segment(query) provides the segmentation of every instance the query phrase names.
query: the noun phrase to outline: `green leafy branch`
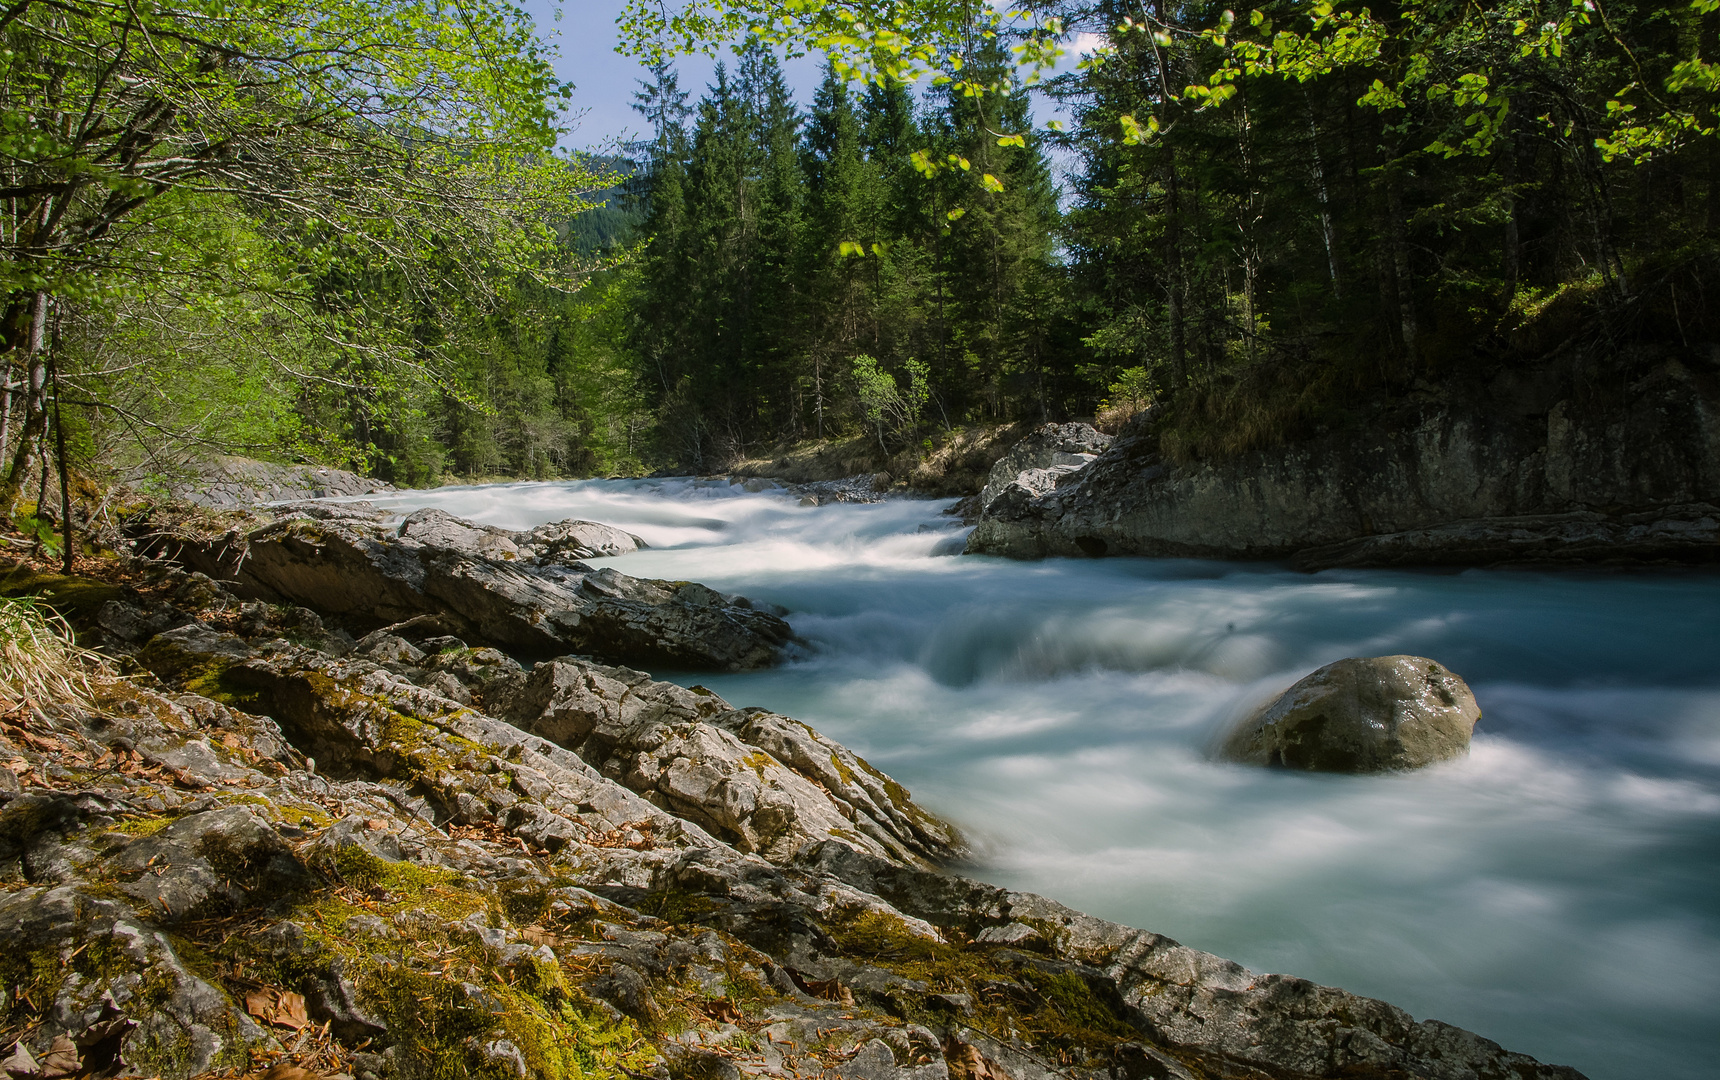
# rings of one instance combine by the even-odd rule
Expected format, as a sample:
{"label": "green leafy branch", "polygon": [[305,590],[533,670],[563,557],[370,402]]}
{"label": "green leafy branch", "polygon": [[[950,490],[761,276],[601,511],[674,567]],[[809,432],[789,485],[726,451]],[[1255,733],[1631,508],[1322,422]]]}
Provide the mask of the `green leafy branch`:
{"label": "green leafy branch", "polygon": [[[1481,6],[1449,0],[1411,0],[1389,18],[1376,16],[1370,7],[1322,0],[1292,0],[1250,12],[1247,30],[1238,29],[1234,12],[1225,11],[1214,26],[1199,31],[1199,36],[1218,50],[1219,62],[1203,81],[1186,87],[1179,96],[1204,108],[1221,106],[1236,94],[1239,80],[1267,76],[1306,82],[1346,69],[1384,69],[1357,101],[1381,112],[1406,109],[1415,101],[1451,106],[1456,112],[1451,135],[1438,138],[1424,149],[1445,157],[1488,154],[1508,127],[1517,85],[1528,77],[1521,65],[1582,63],[1567,53],[1609,45],[1637,76],[1605,104],[1608,131],[1596,136],[1595,144],[1605,158],[1629,157],[1639,161],[1675,150],[1695,137],[1715,137],[1720,69],[1694,52],[1655,85],[1622,35],[1613,26],[1599,0],[1572,0],[1549,16],[1531,0]],[[1672,11],[1700,21],[1720,10],[1720,0],[1696,0]],[[1141,141],[1155,133],[1125,117],[1124,142]],[[1153,26],[1154,39],[1169,44],[1168,30]]]}

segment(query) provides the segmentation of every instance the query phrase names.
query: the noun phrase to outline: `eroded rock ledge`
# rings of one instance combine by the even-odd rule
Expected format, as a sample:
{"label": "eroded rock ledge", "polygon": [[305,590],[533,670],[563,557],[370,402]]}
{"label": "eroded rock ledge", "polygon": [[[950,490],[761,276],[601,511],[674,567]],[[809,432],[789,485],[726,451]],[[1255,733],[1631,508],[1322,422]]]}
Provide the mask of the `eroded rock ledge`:
{"label": "eroded rock ledge", "polygon": [[195,476],[170,483],[168,488],[172,496],[197,505],[216,507],[234,507],[301,499],[365,495],[396,490],[392,484],[344,470],[312,465],[286,465],[233,456],[221,456],[192,467]]}
{"label": "eroded rock ledge", "polygon": [[1388,1077],[1578,1080],[1579,1075],[1382,1003],[1286,976],[1262,975],[1171,940],[938,870],[962,853],[960,837],[864,761],[793,720],[578,656],[561,656],[526,669],[504,654],[452,638],[378,634],[344,642],[311,610],[240,601],[213,581],[169,579],[159,602],[128,591],[99,609],[109,647],[131,649],[140,674],[103,683],[95,709],[47,708],[1,722],[0,930],[12,944],[0,972],[13,991],[7,1029],[37,1058],[118,1016],[136,1023],[123,1048],[131,1068],[173,1080],[284,1059],[362,1080],[600,1076],[686,1080],[821,1076],[836,1080],[1095,1080]]}
{"label": "eroded rock ledge", "polygon": [[1161,409],[1139,415],[1096,460],[1076,473],[1004,486],[986,506],[966,550],[1013,557],[1124,555],[1293,559],[1298,568],[1506,564],[1707,563],[1720,561],[1720,382],[1713,364],[1668,359],[1604,373],[1551,363],[1544,370],[1502,373],[1492,384],[1468,389],[1459,401],[1426,393],[1377,412],[1344,430],[1222,461],[1179,463],[1161,453]]}
{"label": "eroded rock ledge", "polygon": [[438,510],[420,510],[396,525],[363,503],[288,508],[281,520],[213,542],[185,541],[171,550],[184,563],[231,586],[242,598],[301,605],[370,628],[416,619],[437,619],[445,631],[477,643],[545,656],[574,651],[617,662],[698,670],[744,670],[774,664],[792,632],[778,614],[698,584],[634,578],[608,567],[596,570],[579,559],[616,551],[631,535],[589,522],[564,522],[517,534],[464,521]]}

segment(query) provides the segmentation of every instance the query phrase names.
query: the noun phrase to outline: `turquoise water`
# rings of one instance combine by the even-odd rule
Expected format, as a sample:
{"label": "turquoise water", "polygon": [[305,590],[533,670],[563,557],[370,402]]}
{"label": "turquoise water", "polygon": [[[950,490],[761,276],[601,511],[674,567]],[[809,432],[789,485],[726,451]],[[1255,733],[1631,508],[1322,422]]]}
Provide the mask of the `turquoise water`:
{"label": "turquoise water", "polygon": [[[527,484],[403,493],[371,500],[400,510],[427,505],[512,529],[577,516],[639,532],[654,549],[604,562],[637,576],[693,579],[782,605],[805,645],[790,664],[768,672],[730,676],[655,674],[708,685],[737,705],[762,705],[800,718],[856,749],[970,833],[979,851],[966,873],[1162,933],[1261,970],[1288,972],[1384,999],[1601,1079],[1712,1077],[1720,990],[1720,574],[1290,572],[1277,565],[1134,559],[1024,563],[940,554],[960,547],[943,501],[802,508],[783,495],[745,493],[724,483],[675,480]],[[1210,745],[1235,717],[1320,665],[1342,657],[1406,652],[1435,657],[1469,680],[1484,711],[1469,757],[1411,774],[1356,778],[1255,770],[1212,761]]]}

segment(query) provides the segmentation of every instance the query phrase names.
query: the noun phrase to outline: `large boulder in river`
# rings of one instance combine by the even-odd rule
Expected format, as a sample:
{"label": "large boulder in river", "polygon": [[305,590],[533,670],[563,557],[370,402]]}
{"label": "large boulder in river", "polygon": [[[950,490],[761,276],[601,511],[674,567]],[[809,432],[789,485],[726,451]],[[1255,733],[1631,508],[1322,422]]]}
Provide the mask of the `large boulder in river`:
{"label": "large boulder in river", "polygon": [[1398,654],[1384,657],[1344,659],[1316,670],[1240,725],[1223,744],[1223,756],[1244,763],[1314,771],[1364,773],[1417,768],[1465,754],[1480,711],[1470,690],[1461,678],[1434,660]]}
{"label": "large boulder in river", "polygon": [[[983,513],[1008,487],[1024,480],[1036,495],[1055,487],[1057,478],[1078,471],[1096,459],[1113,442],[1111,437],[1084,423],[1044,424],[1026,436],[995,463],[979,496],[978,505]],[[1030,471],[1045,471],[1029,479],[1022,475]]]}
{"label": "large boulder in river", "polygon": [[177,556],[195,569],[229,582],[242,598],[297,604],[340,617],[362,629],[433,616],[444,630],[471,642],[538,654],[583,653],[614,662],[702,670],[746,670],[772,665],[792,634],[785,621],[742,597],[721,594],[699,584],[633,578],[609,568],[594,569],[569,555],[592,542],[614,548],[630,535],[598,536],[572,522],[520,534],[464,521],[439,510],[422,510],[393,525],[376,512],[287,519],[212,543],[182,543]]}

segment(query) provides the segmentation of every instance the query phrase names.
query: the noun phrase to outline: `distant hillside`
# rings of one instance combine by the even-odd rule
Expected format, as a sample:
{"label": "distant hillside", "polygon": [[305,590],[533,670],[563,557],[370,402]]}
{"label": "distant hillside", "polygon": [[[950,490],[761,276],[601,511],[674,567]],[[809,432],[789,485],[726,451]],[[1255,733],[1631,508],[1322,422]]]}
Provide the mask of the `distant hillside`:
{"label": "distant hillside", "polygon": [[591,155],[588,160],[593,167],[612,171],[626,179],[614,186],[594,193],[589,197],[600,205],[577,214],[559,229],[562,242],[581,255],[598,255],[624,248],[636,242],[644,215],[641,196],[629,192],[627,182],[638,169],[637,162],[623,158]]}

